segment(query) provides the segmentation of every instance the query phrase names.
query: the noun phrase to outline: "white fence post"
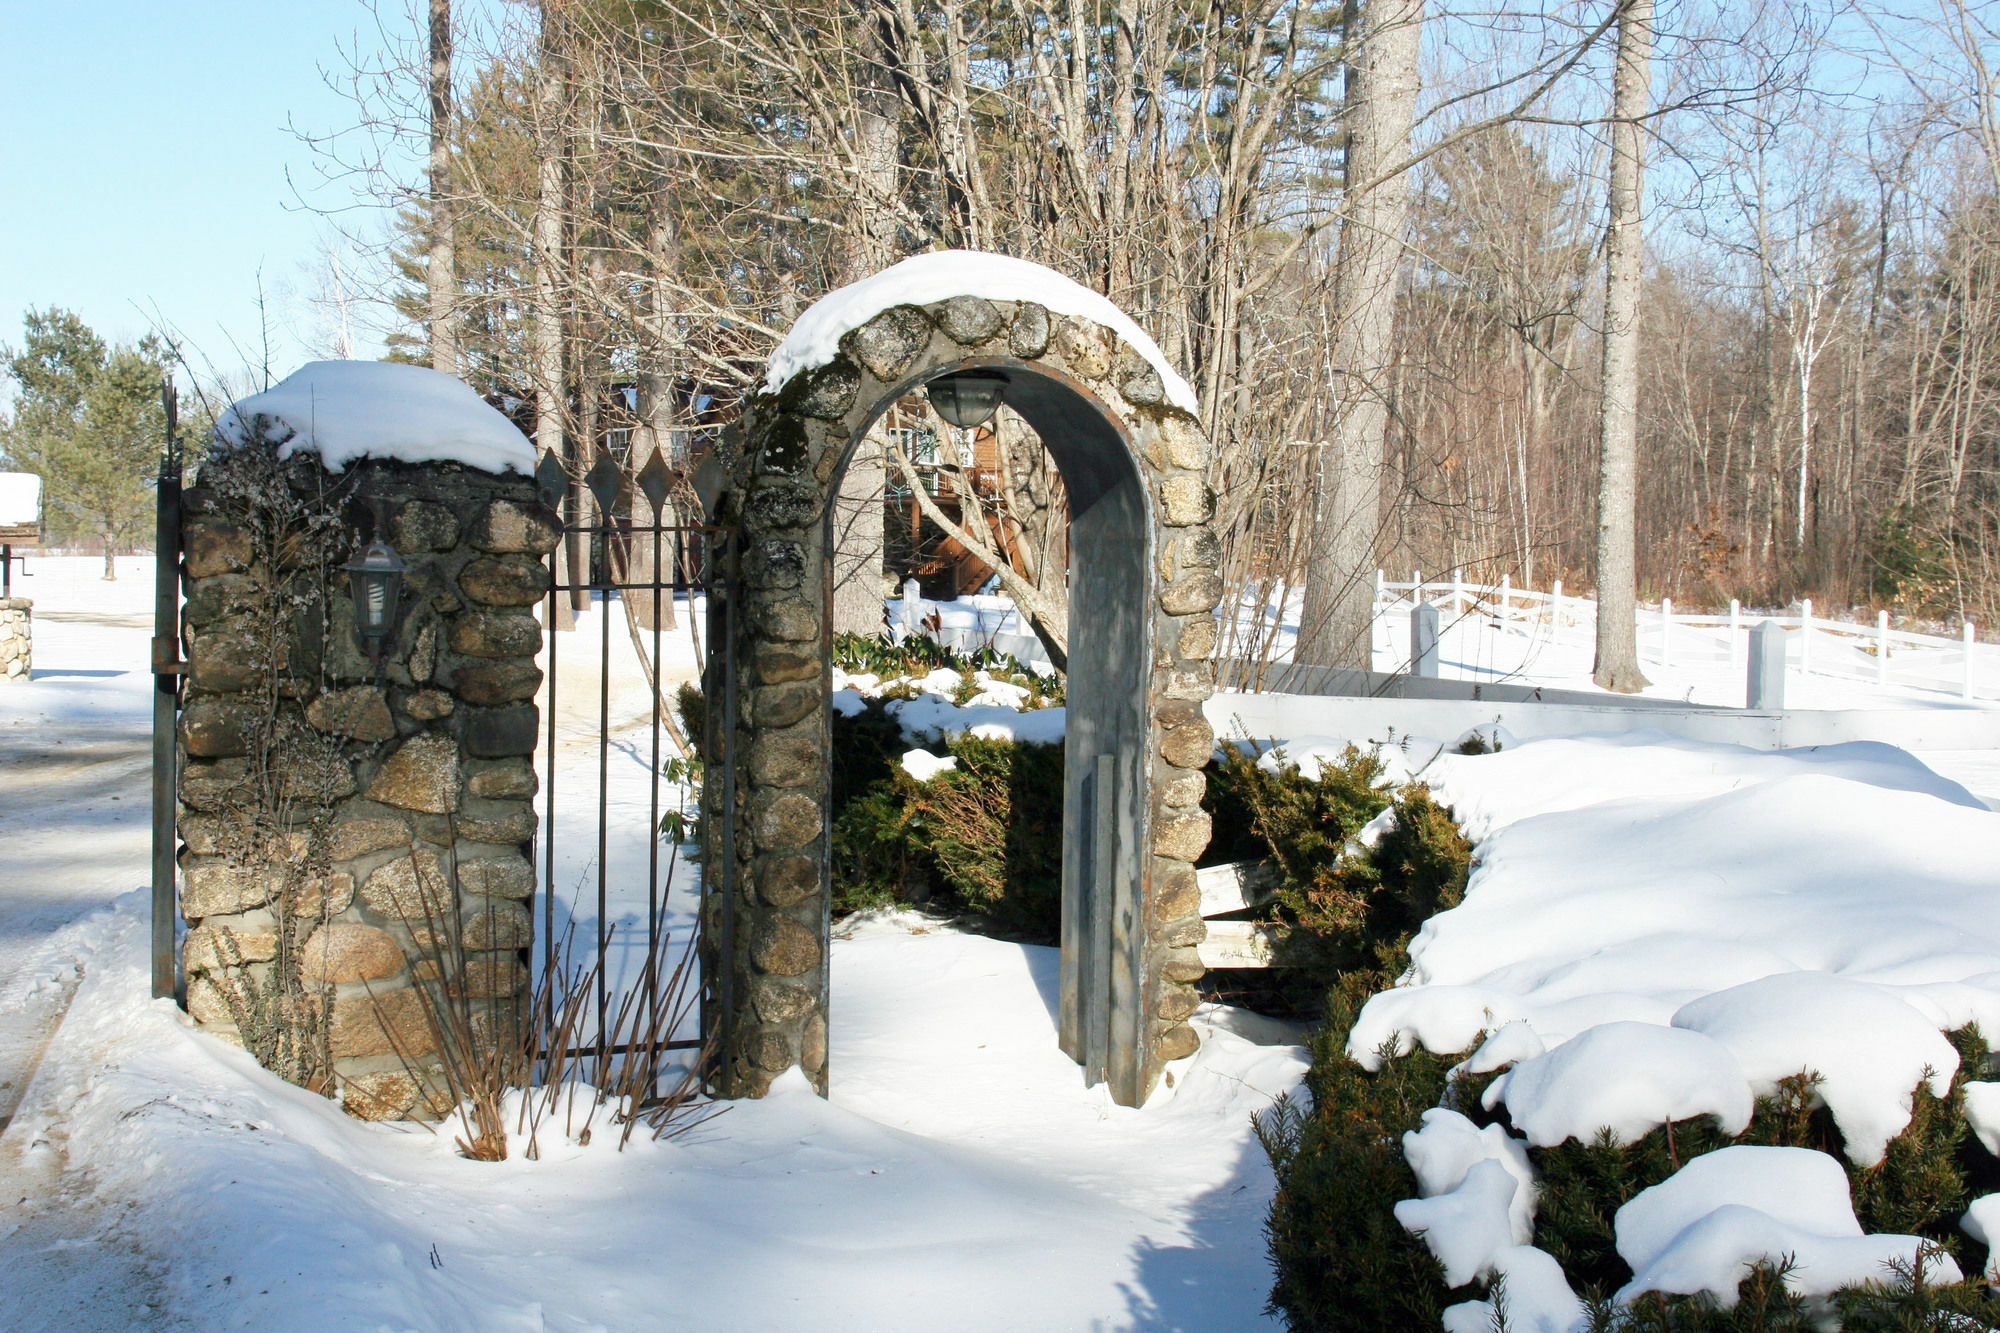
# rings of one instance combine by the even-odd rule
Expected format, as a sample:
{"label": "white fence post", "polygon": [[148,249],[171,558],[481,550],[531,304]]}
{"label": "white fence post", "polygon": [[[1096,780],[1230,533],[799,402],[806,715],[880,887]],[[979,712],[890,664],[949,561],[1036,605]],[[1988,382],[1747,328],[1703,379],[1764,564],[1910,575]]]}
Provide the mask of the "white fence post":
{"label": "white fence post", "polygon": [[1731,598],[1729,608],[1728,641],[1728,658],[1732,668],[1741,663],[1741,605],[1739,599]]}
{"label": "white fence post", "polygon": [[1671,664],[1672,601],[1670,597],[1663,596],[1661,600],[1661,626],[1662,630],[1661,661],[1662,666]]}
{"label": "white fence post", "polygon": [[1420,570],[1413,570],[1411,598],[1413,605],[1423,600],[1423,576]]}
{"label": "white fence post", "polygon": [[1802,674],[1810,673],[1812,666],[1812,643],[1811,639],[1813,610],[1811,598],[1802,599],[1801,626],[1801,651],[1799,657]]}
{"label": "white fence post", "polygon": [[1961,635],[1964,661],[1962,689],[1962,698],[1969,700],[1973,698],[1974,688],[1973,662],[1976,633],[1974,622],[1968,621],[1963,622]]}
{"label": "white fence post", "polygon": [[1550,626],[1552,631],[1559,629],[1562,621],[1563,581],[1558,578],[1553,581],[1551,596]]}
{"label": "white fence post", "polygon": [[1465,595],[1462,571],[1454,567],[1452,575],[1452,593],[1451,612],[1454,617],[1462,615],[1465,608]]}
{"label": "white fence post", "polygon": [[1411,649],[1410,654],[1410,670],[1418,677],[1435,678],[1439,677],[1439,616],[1436,608],[1428,604],[1419,604],[1413,608],[1410,618]]}
{"label": "white fence post", "polygon": [[1750,632],[1746,692],[1746,709],[1761,711],[1782,711],[1784,707],[1786,653],[1782,628],[1775,620],[1766,619]]}
{"label": "white fence post", "polygon": [[1379,605],[1385,600],[1385,578],[1384,571],[1378,568],[1375,574],[1374,599],[1375,603]]}
{"label": "white fence post", "polygon": [[1876,678],[1878,684],[1886,684],[1888,680],[1890,618],[1887,610],[1880,610],[1877,619],[1877,663]]}

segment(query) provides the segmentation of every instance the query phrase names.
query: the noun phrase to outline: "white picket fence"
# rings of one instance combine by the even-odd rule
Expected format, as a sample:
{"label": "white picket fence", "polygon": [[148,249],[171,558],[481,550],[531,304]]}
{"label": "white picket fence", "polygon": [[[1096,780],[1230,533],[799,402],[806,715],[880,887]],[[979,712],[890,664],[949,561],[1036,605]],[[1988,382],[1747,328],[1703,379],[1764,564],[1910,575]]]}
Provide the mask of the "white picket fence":
{"label": "white picket fence", "polygon": [[[1675,612],[1671,599],[1639,606],[1637,626],[1641,659],[1666,665],[1727,664],[1740,670],[1745,664],[1749,630],[1768,620],[1785,630],[1788,670],[1956,694],[1963,699],[2000,698],[2000,659],[1981,669],[1981,658],[2000,651],[1977,643],[1975,624],[1966,621],[1957,639],[1891,629],[1887,612],[1879,612],[1874,626],[1815,617],[1810,599],[1802,602],[1799,615],[1746,612],[1732,599],[1728,614],[1687,614]],[[1565,594],[1559,579],[1548,592],[1513,587],[1507,577],[1499,585],[1469,584],[1460,579],[1426,580],[1419,570],[1407,582],[1390,580],[1378,569],[1375,580],[1376,620],[1424,601],[1436,607],[1446,627],[1469,617],[1483,617],[1498,629],[1595,630],[1595,600]]]}

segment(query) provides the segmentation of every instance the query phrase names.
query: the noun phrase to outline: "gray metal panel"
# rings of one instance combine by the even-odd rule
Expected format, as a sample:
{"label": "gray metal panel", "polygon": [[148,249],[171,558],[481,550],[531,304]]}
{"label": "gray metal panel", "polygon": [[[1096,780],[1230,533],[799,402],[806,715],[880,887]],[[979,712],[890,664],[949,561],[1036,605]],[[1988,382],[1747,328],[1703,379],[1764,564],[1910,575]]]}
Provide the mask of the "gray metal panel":
{"label": "gray metal panel", "polygon": [[[1091,955],[1065,970],[1065,1011],[1082,1022],[1078,1049],[1105,1052],[1102,1074],[1121,1103],[1134,1104],[1143,1094],[1147,1026],[1143,990],[1143,914],[1152,741],[1148,701],[1153,633],[1145,498],[1135,470],[1123,483],[1099,492],[1090,508],[1072,513],[1071,618],[1081,631],[1073,634],[1069,676],[1066,760],[1069,788],[1065,820],[1065,906],[1075,904],[1087,918],[1075,940]],[[1087,1077],[1098,1073],[1086,1058]]]}

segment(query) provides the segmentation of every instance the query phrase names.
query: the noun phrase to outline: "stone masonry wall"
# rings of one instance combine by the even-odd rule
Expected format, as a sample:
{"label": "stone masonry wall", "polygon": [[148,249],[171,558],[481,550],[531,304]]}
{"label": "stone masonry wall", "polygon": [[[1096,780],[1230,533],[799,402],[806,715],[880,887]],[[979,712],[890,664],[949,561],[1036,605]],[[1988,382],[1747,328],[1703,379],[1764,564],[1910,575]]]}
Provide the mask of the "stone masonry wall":
{"label": "stone masonry wall", "polygon": [[26,682],[31,678],[32,660],[32,601],[28,599],[0,599],[0,683]]}
{"label": "stone masonry wall", "polygon": [[[188,1012],[204,1027],[239,1040],[288,1077],[339,1089],[350,1112],[372,1119],[434,1114],[444,1109],[433,1030],[415,987],[457,1004],[488,1039],[523,1021],[533,918],[538,666],[542,629],[532,612],[549,587],[543,560],[559,530],[528,479],[443,464],[358,463],[334,477],[306,453],[276,467],[293,503],[339,515],[332,525],[293,520],[291,539],[242,507],[241,460],[212,459],[186,497],[184,648],[190,671],[181,723],[182,884]],[[358,649],[343,564],[372,536],[388,540],[407,564],[397,622],[377,665]]]}

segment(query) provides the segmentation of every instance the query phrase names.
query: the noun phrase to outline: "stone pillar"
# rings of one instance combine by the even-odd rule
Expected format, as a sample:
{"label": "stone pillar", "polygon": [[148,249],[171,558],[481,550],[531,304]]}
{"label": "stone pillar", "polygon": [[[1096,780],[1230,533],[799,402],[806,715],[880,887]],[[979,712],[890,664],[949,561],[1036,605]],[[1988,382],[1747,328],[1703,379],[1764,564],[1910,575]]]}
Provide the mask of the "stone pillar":
{"label": "stone pillar", "polygon": [[20,598],[0,599],[0,683],[26,683],[32,678],[32,600]]}
{"label": "stone pillar", "polygon": [[[531,613],[549,588],[544,560],[559,532],[529,478],[440,463],[361,462],[329,475],[310,452],[278,464],[267,447],[213,455],[186,494],[184,646],[190,666],[182,723],[182,912],[191,927],[183,951],[189,1013],[205,1028],[239,1041],[287,1078],[341,1094],[349,1111],[369,1119],[440,1113],[447,1104],[435,1037],[418,986],[462,1015],[481,1041],[509,1042],[525,1020],[533,921],[538,666],[543,629]],[[358,648],[344,565],[367,539],[388,540],[408,565],[394,628],[376,662]]]}

